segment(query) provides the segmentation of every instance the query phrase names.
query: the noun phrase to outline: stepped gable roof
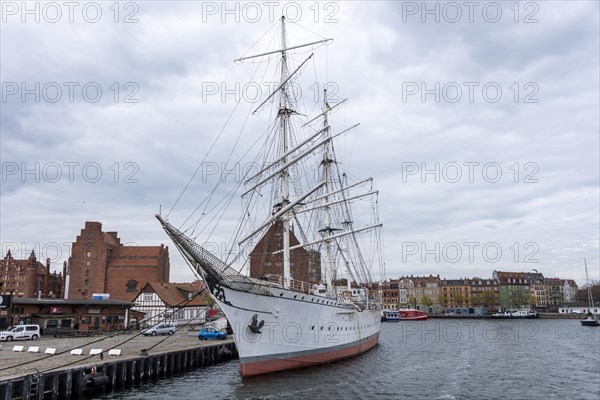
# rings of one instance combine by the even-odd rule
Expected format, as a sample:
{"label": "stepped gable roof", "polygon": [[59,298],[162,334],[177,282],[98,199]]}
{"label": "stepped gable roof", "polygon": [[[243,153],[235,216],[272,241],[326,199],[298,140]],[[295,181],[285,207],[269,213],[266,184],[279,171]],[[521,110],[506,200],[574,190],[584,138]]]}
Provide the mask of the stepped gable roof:
{"label": "stepped gable roof", "polygon": [[11,253],[9,249],[4,259],[0,261],[0,265],[8,266],[12,264],[13,265],[19,267],[25,268],[29,268],[33,264],[36,269],[36,273],[42,275],[46,274],[46,266],[37,260],[33,249],[28,259],[19,260],[13,258]]}

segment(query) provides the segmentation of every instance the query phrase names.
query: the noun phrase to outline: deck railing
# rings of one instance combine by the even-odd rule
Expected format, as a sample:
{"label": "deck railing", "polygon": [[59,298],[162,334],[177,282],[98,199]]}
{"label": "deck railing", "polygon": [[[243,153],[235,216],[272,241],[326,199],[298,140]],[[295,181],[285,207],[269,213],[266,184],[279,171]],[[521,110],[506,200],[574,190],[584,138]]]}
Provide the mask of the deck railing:
{"label": "deck railing", "polygon": [[[316,289],[316,285],[312,283],[298,280],[291,278],[289,284],[290,282],[289,288],[290,290],[298,292],[307,294],[312,292],[312,290]],[[280,287],[285,287],[284,283],[284,279],[281,275],[269,274],[265,276],[269,283],[276,285]]]}

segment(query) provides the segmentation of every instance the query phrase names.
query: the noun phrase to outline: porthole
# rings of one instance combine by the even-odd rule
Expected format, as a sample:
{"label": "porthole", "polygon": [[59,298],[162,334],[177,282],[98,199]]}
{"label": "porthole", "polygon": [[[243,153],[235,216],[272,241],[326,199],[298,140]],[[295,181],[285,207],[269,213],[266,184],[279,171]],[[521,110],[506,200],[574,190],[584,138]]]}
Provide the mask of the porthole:
{"label": "porthole", "polygon": [[283,296],[283,291],[281,294],[280,292],[280,297]]}

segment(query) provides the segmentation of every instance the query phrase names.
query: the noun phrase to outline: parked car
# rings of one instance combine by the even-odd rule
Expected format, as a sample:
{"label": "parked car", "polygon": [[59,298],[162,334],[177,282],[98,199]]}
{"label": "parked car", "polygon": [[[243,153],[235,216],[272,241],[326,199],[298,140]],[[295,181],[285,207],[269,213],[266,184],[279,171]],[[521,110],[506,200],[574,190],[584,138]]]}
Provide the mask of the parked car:
{"label": "parked car", "polygon": [[161,323],[163,324],[158,324],[150,328],[146,329],[142,331],[142,334],[146,336],[153,335],[151,336],[162,335],[171,335],[176,331],[176,327],[174,324],[168,323]]}
{"label": "parked car", "polygon": [[40,335],[40,329],[39,325],[19,325],[15,326],[11,326],[5,331],[0,332],[0,340],[4,341],[21,340],[35,340],[39,339]]}
{"label": "parked car", "polygon": [[198,335],[199,340],[207,340],[214,339],[225,340],[227,337],[227,335],[221,331],[214,328],[214,327],[207,326],[202,328]]}

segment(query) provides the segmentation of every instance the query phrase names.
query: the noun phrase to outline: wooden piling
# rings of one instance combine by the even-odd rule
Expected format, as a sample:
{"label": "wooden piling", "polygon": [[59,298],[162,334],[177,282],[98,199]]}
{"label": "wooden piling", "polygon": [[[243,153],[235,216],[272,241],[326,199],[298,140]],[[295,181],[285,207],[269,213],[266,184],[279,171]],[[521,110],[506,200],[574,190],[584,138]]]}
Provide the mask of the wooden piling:
{"label": "wooden piling", "polygon": [[[225,344],[220,343],[212,345],[163,353],[144,355],[128,359],[107,362],[97,365],[97,377],[106,376],[107,382],[100,383],[93,387],[93,382],[88,383],[89,365],[73,367],[62,370],[54,370],[37,374],[32,374],[0,381],[0,400],[13,400],[76,399],[88,391],[103,387],[105,391],[113,391],[120,388],[126,388],[160,379],[166,379],[191,370],[203,368],[221,362],[225,362],[237,357],[237,353],[233,341]],[[222,348],[227,350],[222,353]]]}

